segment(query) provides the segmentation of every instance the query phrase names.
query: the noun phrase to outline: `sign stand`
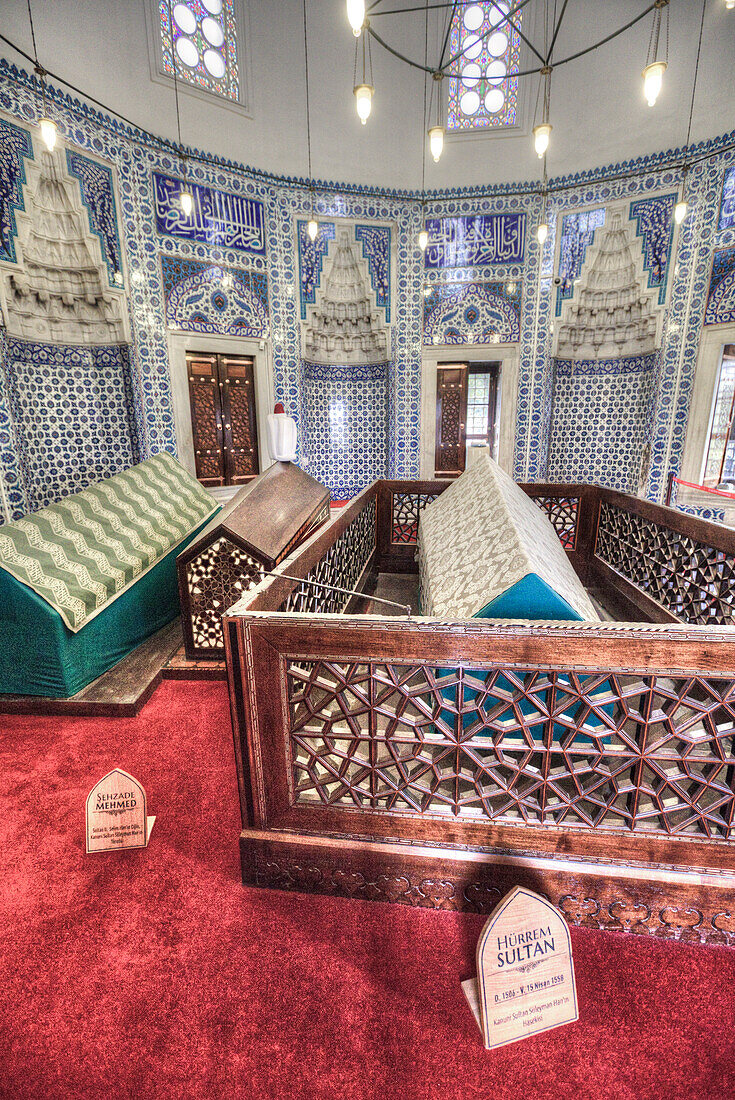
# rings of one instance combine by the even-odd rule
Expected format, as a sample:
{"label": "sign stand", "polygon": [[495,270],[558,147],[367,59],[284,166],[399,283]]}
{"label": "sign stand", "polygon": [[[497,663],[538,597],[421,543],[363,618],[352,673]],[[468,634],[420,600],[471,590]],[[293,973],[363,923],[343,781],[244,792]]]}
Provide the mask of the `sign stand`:
{"label": "sign stand", "polygon": [[515,887],[493,910],[481,933],[477,948],[477,977],[461,982],[463,991],[482,1033],[485,1048],[491,1050],[577,1020],[579,1015],[569,930],[560,912],[544,898],[522,887]]}
{"label": "sign stand", "polygon": [[140,783],[122,769],[114,769],[101,779],[92,789],[86,799],[86,854],[147,847],[156,816],[148,817],[145,791]]}

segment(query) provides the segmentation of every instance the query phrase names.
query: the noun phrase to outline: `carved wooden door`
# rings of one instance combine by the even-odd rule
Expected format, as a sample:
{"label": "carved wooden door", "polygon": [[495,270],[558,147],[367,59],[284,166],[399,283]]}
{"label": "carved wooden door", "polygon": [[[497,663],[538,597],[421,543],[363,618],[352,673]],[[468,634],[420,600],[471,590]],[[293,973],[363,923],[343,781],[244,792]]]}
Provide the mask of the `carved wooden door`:
{"label": "carved wooden door", "polygon": [[253,359],[221,355],[219,359],[220,383],[224,429],[224,445],[226,484],[238,484],[248,481],[259,473]]}
{"label": "carved wooden door", "polygon": [[205,486],[225,484],[223,427],[217,356],[205,354],[187,353],[187,369],[196,471],[197,477]]}
{"label": "carved wooden door", "polygon": [[464,471],[465,465],[467,386],[468,364],[453,364],[437,366],[436,436],[435,449],[435,477],[457,477]]}
{"label": "carved wooden door", "polygon": [[193,436],[197,478],[205,485],[241,484],[259,473],[253,358],[201,353],[187,353],[187,364]]}

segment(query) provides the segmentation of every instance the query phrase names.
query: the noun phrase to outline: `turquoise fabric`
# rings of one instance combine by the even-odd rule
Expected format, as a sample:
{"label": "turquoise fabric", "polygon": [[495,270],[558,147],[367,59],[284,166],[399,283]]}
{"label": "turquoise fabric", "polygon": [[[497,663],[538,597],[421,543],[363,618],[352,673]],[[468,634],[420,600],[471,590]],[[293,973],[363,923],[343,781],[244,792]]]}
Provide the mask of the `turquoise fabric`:
{"label": "turquoise fabric", "polygon": [[[537,574],[531,573],[489,603],[473,617],[477,618],[564,621],[582,621],[582,616],[576,611],[545,582]],[[543,741],[544,717],[533,723],[533,717],[537,712],[532,703],[524,698],[518,707],[524,720],[528,719],[530,724],[526,727],[534,741]],[[499,695],[486,700],[486,710],[502,703],[504,692],[514,693],[514,686],[507,678],[500,676],[495,684]],[[584,705],[578,702],[561,712],[565,721],[573,722]],[[457,691],[455,686],[442,689],[442,696],[456,709]],[[517,721],[512,708],[494,715],[497,722],[511,722]],[[568,737],[569,729],[557,721],[554,725],[555,735],[560,738]],[[540,709],[548,706],[548,691],[539,691],[536,696]],[[482,694],[465,686],[465,701],[472,702]],[[609,681],[600,685],[595,693],[601,700],[610,689]],[[473,714],[464,714],[462,724],[465,729],[477,720]],[[592,745],[595,739],[583,734],[577,734],[577,741]],[[465,674],[483,679],[485,673],[480,670],[465,670]],[[603,703],[600,709],[607,715],[612,715],[613,703]],[[451,725],[453,721],[451,711],[442,711],[441,719]],[[594,725],[598,726],[601,734],[609,732],[601,720],[594,720]],[[447,675],[447,670],[436,669],[436,675]],[[489,731],[478,735],[491,737],[493,732]],[[511,735],[523,739],[523,731]]]}
{"label": "turquoise fabric", "polygon": [[180,612],[176,566],[176,558],[209,521],[210,517],[112,603],[75,633],[66,626],[58,612],[32,590],[0,568],[0,693],[66,698],[76,693],[112,667],[138,645],[175,618]]}

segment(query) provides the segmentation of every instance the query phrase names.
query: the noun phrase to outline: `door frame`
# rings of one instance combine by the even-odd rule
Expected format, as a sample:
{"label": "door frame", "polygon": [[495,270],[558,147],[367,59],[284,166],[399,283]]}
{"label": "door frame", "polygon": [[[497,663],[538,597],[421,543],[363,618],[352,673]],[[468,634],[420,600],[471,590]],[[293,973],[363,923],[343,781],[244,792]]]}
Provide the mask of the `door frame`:
{"label": "door frame", "polygon": [[186,353],[191,352],[247,356],[253,358],[258,444],[259,471],[264,472],[273,462],[267,449],[267,417],[274,405],[274,393],[271,346],[269,340],[256,338],[194,333],[174,330],[167,333],[173,409],[179,461],[196,477],[196,472],[189,395],[188,375],[186,365]]}
{"label": "door frame", "polygon": [[497,459],[500,466],[512,476],[514,466],[516,430],[516,418],[519,360],[519,345],[485,344],[446,344],[423,347],[422,357],[420,477],[425,480],[433,480],[436,437],[436,405],[437,365],[459,363],[500,362],[499,390],[500,396],[500,410],[498,426],[498,450]]}

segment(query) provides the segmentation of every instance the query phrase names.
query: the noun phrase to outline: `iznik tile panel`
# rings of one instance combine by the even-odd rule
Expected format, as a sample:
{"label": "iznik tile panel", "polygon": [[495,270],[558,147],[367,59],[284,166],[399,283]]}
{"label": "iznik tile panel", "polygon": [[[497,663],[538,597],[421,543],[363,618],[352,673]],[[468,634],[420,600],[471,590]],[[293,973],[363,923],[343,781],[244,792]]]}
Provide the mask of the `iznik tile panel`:
{"label": "iznik tile panel", "polygon": [[156,227],[160,234],[265,256],[266,247],[263,203],[235,193],[223,191],[188,181],[193,198],[193,210],[190,216],[185,215],[181,207],[180,195],[184,180],[153,172]]}
{"label": "iznik tile panel", "polygon": [[116,203],[111,169],[68,148],[66,154],[69,173],[79,180],[82,198],[87,210],[91,229],[99,238],[111,285],[119,285],[122,281],[122,262]]}
{"label": "iznik tile panel", "polygon": [[605,207],[596,209],[580,212],[574,212],[564,215],[561,221],[561,232],[559,249],[558,274],[561,281],[557,287],[555,315],[560,316],[562,302],[573,295],[574,281],[579,277],[586,255],[588,246],[593,242],[595,230],[605,224]]}
{"label": "iznik tile panel", "polygon": [[515,343],[520,340],[521,292],[519,283],[434,283],[424,301],[424,344],[482,344]]}
{"label": "iznik tile panel", "polygon": [[320,283],[324,259],[327,253],[330,241],[336,238],[336,223],[320,221],[316,239],[312,243],[307,231],[308,222],[304,219],[296,222],[298,257],[299,284],[301,319],[306,320],[307,306],[315,303],[317,290]]}
{"label": "iznik tile panel", "polygon": [[715,250],[714,255],[707,302],[704,319],[705,325],[735,322],[735,246],[725,249]]}
{"label": "iznik tile panel", "polygon": [[674,231],[673,211],[678,196],[674,194],[638,199],[630,204],[629,217],[636,223],[638,236],[642,237],[645,270],[648,274],[648,287],[659,287],[659,305],[665,301],[668,275],[669,259]]}
{"label": "iznik tile panel", "polygon": [[388,363],[365,366],[326,366],[303,362],[304,417],[301,427],[306,460],[304,464],[312,476],[330,488],[333,499],[346,500],[353,497],[373,481],[387,475],[387,391],[389,367]]}
{"label": "iznik tile panel", "polygon": [[23,193],[22,188],[26,181],[24,157],[32,157],[33,153],[30,133],[25,129],[0,118],[0,260],[16,263],[15,242],[16,226],[15,211],[23,208]]}
{"label": "iznik tile panel", "polygon": [[11,416],[18,445],[20,466],[29,510],[33,511],[135,464],[138,456],[131,414],[132,399],[128,350],[126,346],[89,347],[37,344],[10,338],[7,342],[5,366]]}
{"label": "iznik tile panel", "polygon": [[268,335],[267,275],[263,273],[234,268],[224,268],[176,256],[162,255],[161,260],[167,325],[174,328],[197,332],[263,338]]}
{"label": "iznik tile panel", "polygon": [[549,448],[548,475],[550,481],[595,483],[630,493],[637,491],[649,429],[653,388],[658,356],[653,354],[614,360],[554,360],[553,402]]}
{"label": "iznik tile panel", "polygon": [[367,259],[372,288],[376,297],[376,304],[384,309],[386,323],[390,322],[391,260],[391,231],[389,227],[361,225],[356,225],[354,238],[362,244],[362,256]]}
{"label": "iznik tile panel", "polygon": [[424,265],[426,269],[436,269],[519,263],[523,261],[525,252],[526,214],[522,213],[489,213],[458,217],[426,218],[429,242],[424,254]]}
{"label": "iznik tile panel", "polygon": [[735,164],[725,171],[723,183],[722,197],[720,207],[718,228],[720,232],[724,231],[728,229],[735,228]]}

